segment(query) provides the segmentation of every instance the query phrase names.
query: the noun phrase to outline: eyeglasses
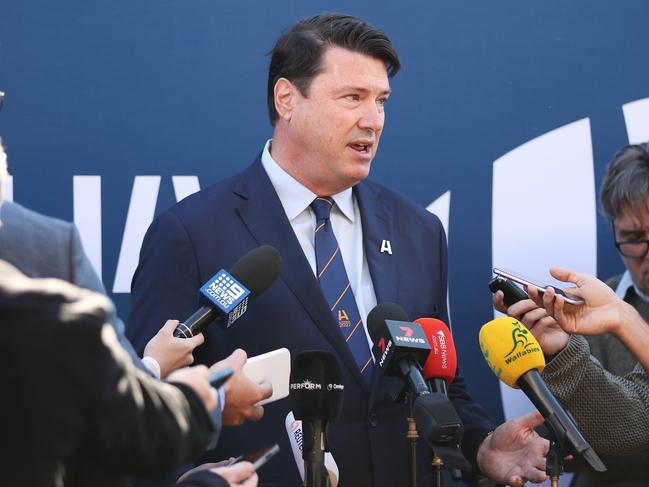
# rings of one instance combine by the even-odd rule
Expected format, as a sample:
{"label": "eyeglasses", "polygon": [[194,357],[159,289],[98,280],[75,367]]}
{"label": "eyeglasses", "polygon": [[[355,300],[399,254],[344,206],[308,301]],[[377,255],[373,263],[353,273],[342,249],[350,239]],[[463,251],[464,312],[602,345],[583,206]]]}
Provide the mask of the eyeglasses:
{"label": "eyeglasses", "polygon": [[620,254],[625,257],[635,259],[641,259],[645,257],[649,250],[649,240],[637,240],[618,242],[615,237],[616,233],[614,222],[611,222],[611,226],[614,239],[614,243]]}
{"label": "eyeglasses", "polygon": [[649,240],[637,240],[635,241],[631,241],[619,242],[615,241],[615,245],[620,253],[627,258],[640,259],[644,258],[649,250]]}

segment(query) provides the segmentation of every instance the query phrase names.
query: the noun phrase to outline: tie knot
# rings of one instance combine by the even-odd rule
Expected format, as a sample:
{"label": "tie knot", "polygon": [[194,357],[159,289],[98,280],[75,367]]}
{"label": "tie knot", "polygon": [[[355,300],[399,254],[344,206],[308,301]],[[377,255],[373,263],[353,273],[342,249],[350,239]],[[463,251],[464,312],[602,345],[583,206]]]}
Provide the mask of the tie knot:
{"label": "tie knot", "polygon": [[316,215],[316,219],[318,222],[324,220],[329,219],[330,215],[334,202],[330,197],[317,197],[310,205]]}

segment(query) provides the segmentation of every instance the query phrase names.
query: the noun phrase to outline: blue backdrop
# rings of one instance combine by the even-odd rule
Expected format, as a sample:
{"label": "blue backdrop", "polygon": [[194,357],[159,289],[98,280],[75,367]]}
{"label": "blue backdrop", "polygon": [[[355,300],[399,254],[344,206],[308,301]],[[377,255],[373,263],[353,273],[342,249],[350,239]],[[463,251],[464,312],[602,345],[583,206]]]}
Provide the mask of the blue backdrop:
{"label": "blue backdrop", "polygon": [[[477,331],[482,324],[492,318],[491,298],[486,286],[492,267],[492,162],[528,141],[574,121],[590,119],[595,180],[598,187],[605,167],[615,150],[628,141],[622,105],[649,97],[649,71],[647,63],[649,5],[646,0],[549,2],[512,0],[449,2],[404,0],[400,2],[346,1],[162,0],[64,0],[3,0],[0,10],[0,89],[7,92],[5,108],[0,115],[0,132],[8,148],[14,200],[43,213],[73,220],[73,175],[101,176],[101,272],[109,291],[113,286],[135,176],[161,175],[156,213],[176,202],[171,176],[198,175],[202,188],[247,166],[271,134],[265,106],[267,54],[280,31],[301,17],[332,9],[358,15],[384,29],[400,52],[404,69],[393,81],[382,144],[371,175],[425,206],[450,190],[449,235],[450,257],[450,299],[453,326],[463,371],[472,392],[497,419],[503,416],[497,382],[478,352]],[[613,249],[609,227],[597,217],[597,272],[606,277],[623,268]],[[562,215],[561,205],[572,201],[570,193],[541,202]],[[113,296],[123,317],[128,316],[129,294],[116,292]],[[512,187],[511,205],[525,205],[525,196]],[[537,201],[529,217],[539,217]]]}

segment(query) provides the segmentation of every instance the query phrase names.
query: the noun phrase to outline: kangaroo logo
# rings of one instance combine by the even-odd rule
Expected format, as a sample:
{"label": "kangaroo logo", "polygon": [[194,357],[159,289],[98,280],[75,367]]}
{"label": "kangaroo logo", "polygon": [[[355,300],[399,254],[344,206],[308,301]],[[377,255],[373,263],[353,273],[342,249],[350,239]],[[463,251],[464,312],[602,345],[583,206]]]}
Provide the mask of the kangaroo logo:
{"label": "kangaroo logo", "polygon": [[516,321],[512,323],[514,327],[512,331],[512,340],[514,344],[512,350],[504,357],[508,357],[520,346],[524,349],[533,344],[527,339],[529,332],[523,325]]}

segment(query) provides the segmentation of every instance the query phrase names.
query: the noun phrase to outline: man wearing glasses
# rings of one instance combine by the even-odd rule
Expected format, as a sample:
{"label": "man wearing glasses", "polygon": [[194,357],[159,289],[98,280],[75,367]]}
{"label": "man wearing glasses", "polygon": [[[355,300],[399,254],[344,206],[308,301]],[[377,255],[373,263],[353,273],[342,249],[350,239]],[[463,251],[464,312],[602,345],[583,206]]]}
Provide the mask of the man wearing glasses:
{"label": "man wearing glasses", "polygon": [[[635,451],[649,443],[644,412],[649,404],[648,377],[636,358],[618,337],[620,326],[625,328],[625,335],[633,335],[633,344],[627,340],[627,346],[637,349],[643,345],[637,330],[649,322],[649,143],[624,146],[615,156],[606,171],[600,194],[602,213],[612,225],[615,243],[626,269],[624,273],[610,278],[606,283],[620,299],[632,306],[643,319],[623,320],[629,313],[620,312],[605,314],[606,307],[618,309],[622,303],[603,284],[595,285],[596,279],[564,271],[553,276],[563,281],[576,283],[587,305],[566,311],[574,323],[570,328],[576,333],[593,336],[570,337],[559,329],[554,317],[561,322],[563,317],[547,307],[543,310],[530,300],[521,301],[507,308],[504,304],[502,294],[494,295],[494,306],[500,311],[520,318],[540,342],[545,354],[553,356],[543,373],[549,387],[574,416],[586,436],[596,449],[618,455]],[[629,456],[601,456],[608,470],[603,475],[587,471],[576,476],[571,485],[575,487],[607,486],[627,487],[649,485],[649,449]],[[632,425],[632,411],[638,413],[644,423]],[[607,323],[606,316],[620,316],[621,323]],[[598,320],[607,325],[597,328]],[[611,423],[624,425],[611,428]],[[621,433],[618,438],[610,430]]]}
{"label": "man wearing glasses", "polygon": [[[649,321],[649,143],[624,146],[618,151],[609,165],[601,188],[600,199],[603,214],[612,225],[615,243],[626,269],[624,273],[611,278],[605,282],[614,290],[618,297],[633,306],[645,321]],[[604,474],[585,473],[575,480],[576,486],[621,485],[646,485],[649,480],[649,451],[630,457],[613,457],[604,459],[609,471]],[[592,355],[597,358],[605,369],[617,376],[625,376],[635,369],[637,360],[615,335],[608,333],[587,337]]]}

